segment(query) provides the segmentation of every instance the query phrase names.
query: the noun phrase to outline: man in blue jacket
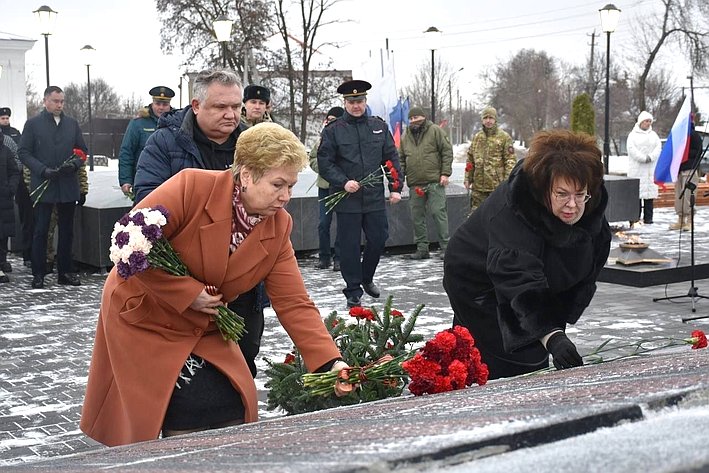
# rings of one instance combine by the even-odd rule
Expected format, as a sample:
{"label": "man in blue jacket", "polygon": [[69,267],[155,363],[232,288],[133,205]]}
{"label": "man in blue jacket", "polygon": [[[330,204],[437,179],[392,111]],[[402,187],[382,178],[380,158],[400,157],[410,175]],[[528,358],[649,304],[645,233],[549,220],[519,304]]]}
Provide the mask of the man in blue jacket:
{"label": "man in blue jacket", "polygon": [[[402,185],[398,154],[388,126],[381,118],[368,116],[366,105],[366,95],[371,86],[367,81],[353,80],[340,85],[336,91],[343,95],[345,112],[342,117],[326,125],[321,134],[321,143],[317,152],[319,173],[330,185],[330,194],[345,191],[348,195],[333,208],[337,215],[337,233],[339,240],[341,273],[346,284],[344,291],[348,307],[360,306],[363,292],[374,298],[380,297],[380,291],[373,278],[388,236],[388,228],[383,179],[368,185],[363,185],[359,182],[373,173],[381,173],[388,163],[396,172],[387,171],[390,195],[389,200],[393,205],[401,200],[400,192]],[[361,253],[361,236],[363,230],[365,237],[365,250]]]}
{"label": "man in blue jacket", "polygon": [[[135,203],[139,202],[153,190],[172,176],[185,168],[197,168],[213,170],[223,170],[231,167],[238,137],[248,127],[240,122],[242,103],[242,90],[240,80],[231,70],[207,70],[201,72],[195,79],[191,104],[183,109],[163,114],[158,122],[158,128],[149,138],[139,158],[134,185]],[[255,359],[259,351],[264,324],[263,307],[265,295],[262,283],[248,292],[241,295],[229,304],[230,308],[245,318],[247,334],[238,342],[254,378],[256,374]]]}
{"label": "man in blue jacket", "polygon": [[46,269],[47,239],[52,211],[56,205],[58,221],[57,271],[59,284],[77,286],[81,284],[78,276],[72,270],[73,261],[72,257],[74,213],[77,203],[82,206],[86,195],[81,193],[77,173],[84,165],[83,159],[76,157],[72,158],[75,147],[86,153],[87,148],[77,121],[63,113],[64,93],[58,86],[49,86],[44,92],[44,110],[26,122],[22,135],[18,152],[20,160],[31,171],[30,193],[48,179],[49,185],[40,196],[34,196],[33,200],[37,201],[34,212],[34,228],[32,246],[32,271],[33,275],[32,288],[43,288]]}
{"label": "man in blue jacket", "polygon": [[175,92],[167,86],[157,86],[150,89],[149,93],[152,98],[152,103],[140,110],[137,117],[130,121],[123,138],[119,153],[119,184],[123,192],[127,195],[131,195],[138,159],[148,139],[156,129],[158,120],[162,114],[171,110],[170,100],[175,96]]}

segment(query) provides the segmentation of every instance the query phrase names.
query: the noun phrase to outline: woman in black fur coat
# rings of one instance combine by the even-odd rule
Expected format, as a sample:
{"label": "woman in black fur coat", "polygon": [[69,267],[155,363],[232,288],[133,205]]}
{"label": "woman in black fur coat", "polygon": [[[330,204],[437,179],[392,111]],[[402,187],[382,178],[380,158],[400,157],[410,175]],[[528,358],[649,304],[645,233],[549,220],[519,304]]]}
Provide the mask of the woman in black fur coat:
{"label": "woman in black fur coat", "polygon": [[468,327],[490,371],[490,379],[513,376],[548,367],[550,353],[557,370],[582,365],[582,360],[574,345],[564,333],[567,324],[574,324],[591,301],[596,289],[596,280],[609,254],[611,234],[604,212],[609,198],[603,184],[603,168],[600,151],[591,135],[564,130],[540,131],[532,139],[527,157],[517,164],[507,181],[501,184],[451,237],[445,256],[443,284],[454,311],[453,324]]}

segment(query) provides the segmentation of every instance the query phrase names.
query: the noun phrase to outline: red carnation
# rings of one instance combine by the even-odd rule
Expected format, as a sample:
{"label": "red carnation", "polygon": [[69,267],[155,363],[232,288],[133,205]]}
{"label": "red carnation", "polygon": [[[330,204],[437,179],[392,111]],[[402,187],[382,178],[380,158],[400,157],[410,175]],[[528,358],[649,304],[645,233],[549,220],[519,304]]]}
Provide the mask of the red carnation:
{"label": "red carnation", "polygon": [[404,317],[404,316],[399,310],[393,309],[392,309],[390,313],[391,316],[394,317]]}
{"label": "red carnation", "polygon": [[471,171],[473,167],[472,162],[467,162],[465,168],[465,172],[467,173]]}
{"label": "red carnation", "polygon": [[83,150],[79,148],[74,148],[73,150],[73,154],[79,157],[82,161],[86,161],[87,160],[87,156]]}
{"label": "red carnation", "polygon": [[360,306],[357,306],[350,308],[349,315],[359,319],[371,320],[375,320],[373,312],[369,309],[366,309]]}
{"label": "red carnation", "polygon": [[416,187],[415,190],[415,192],[418,196],[423,197],[425,196],[425,194],[424,190],[420,187]]}
{"label": "red carnation", "polygon": [[700,330],[696,330],[692,332],[692,338],[696,338],[696,342],[693,343],[691,348],[694,349],[706,348],[708,345],[707,338],[704,332]]}
{"label": "red carnation", "polygon": [[285,357],[284,364],[294,364],[296,360],[295,355],[292,353],[288,353]]}

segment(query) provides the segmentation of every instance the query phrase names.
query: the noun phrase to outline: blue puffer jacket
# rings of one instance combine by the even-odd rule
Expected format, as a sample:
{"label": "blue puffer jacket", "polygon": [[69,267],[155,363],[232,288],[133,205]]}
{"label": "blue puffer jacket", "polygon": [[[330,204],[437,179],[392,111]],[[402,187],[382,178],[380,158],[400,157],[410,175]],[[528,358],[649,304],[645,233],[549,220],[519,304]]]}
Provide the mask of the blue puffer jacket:
{"label": "blue puffer jacket", "polygon": [[[153,190],[183,169],[188,168],[196,168],[205,169],[206,165],[194,140],[195,116],[190,105],[182,109],[165,113],[160,118],[158,122],[158,129],[150,136],[139,158],[133,188],[135,196],[135,203],[139,202]],[[235,132],[239,133],[247,128],[241,122]]]}

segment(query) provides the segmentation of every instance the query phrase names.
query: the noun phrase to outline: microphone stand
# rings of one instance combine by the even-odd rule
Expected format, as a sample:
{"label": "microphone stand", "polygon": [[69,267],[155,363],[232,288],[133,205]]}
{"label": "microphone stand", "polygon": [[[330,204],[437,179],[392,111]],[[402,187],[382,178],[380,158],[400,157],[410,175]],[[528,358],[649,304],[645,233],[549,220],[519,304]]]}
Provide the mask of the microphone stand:
{"label": "microphone stand", "polygon": [[[698,289],[695,285],[695,261],[694,224],[695,192],[697,185],[692,182],[692,179],[696,174],[709,145],[709,143],[704,149],[695,163],[685,183],[679,198],[681,202],[685,194],[689,189],[690,195],[690,264],[691,284],[687,295],[683,295],[658,298],[653,298],[653,302],[678,299],[688,297],[691,299],[692,308],[691,309],[694,314],[696,311],[695,303],[696,299],[709,299],[709,297],[700,295],[699,296]],[[694,317],[682,318],[682,322],[701,319],[709,317],[708,315]]]}

